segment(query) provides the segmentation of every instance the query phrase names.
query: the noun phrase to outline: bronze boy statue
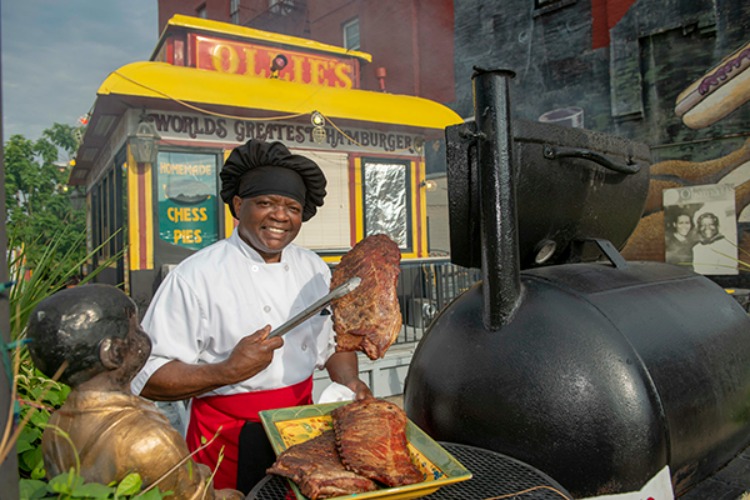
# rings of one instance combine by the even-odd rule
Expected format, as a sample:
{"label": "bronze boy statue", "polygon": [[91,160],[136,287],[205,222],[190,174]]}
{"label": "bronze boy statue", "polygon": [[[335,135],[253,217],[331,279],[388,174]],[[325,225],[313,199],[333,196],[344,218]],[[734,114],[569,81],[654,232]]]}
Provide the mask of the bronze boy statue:
{"label": "bronze boy statue", "polygon": [[[140,326],[135,303],[119,289],[106,285],[86,285],[63,290],[41,301],[32,313],[28,326],[29,348],[33,362],[46,376],[52,376],[65,361],[68,365],[59,380],[72,388],[64,406],[53,413],[42,439],[43,455],[48,477],[52,477],[76,467],[76,454],[80,462],[80,475],[87,481],[107,484],[120,481],[131,472],[139,473],[146,488],[168,473],[158,484],[162,492],[171,491],[179,499],[205,498],[242,498],[240,492],[233,490],[214,491],[208,468],[189,459],[173,471],[168,472],[189,453],[183,438],[151,402],[131,394],[130,381],[143,366],[151,350],[150,340]],[[69,436],[69,442],[60,431]]]}

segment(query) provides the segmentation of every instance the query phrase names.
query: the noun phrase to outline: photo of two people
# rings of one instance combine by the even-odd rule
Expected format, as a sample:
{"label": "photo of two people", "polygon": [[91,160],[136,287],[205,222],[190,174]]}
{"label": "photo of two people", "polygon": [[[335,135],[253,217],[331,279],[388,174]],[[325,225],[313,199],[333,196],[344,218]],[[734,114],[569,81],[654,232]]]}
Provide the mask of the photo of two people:
{"label": "photo of two people", "polygon": [[664,190],[663,195],[665,222],[665,262],[672,264],[691,267],[696,273],[707,275],[729,275],[738,274],[737,263],[737,232],[734,187],[728,184],[696,186]]}

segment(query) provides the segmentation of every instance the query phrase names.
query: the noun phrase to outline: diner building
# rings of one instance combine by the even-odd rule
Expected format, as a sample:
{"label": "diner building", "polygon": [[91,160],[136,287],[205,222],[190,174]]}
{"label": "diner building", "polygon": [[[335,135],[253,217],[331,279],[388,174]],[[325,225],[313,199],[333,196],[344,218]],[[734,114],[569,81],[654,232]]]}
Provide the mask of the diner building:
{"label": "diner building", "polygon": [[315,251],[332,264],[368,234],[386,233],[401,247],[402,263],[429,256],[425,201],[427,162],[444,160],[444,128],[462,119],[445,105],[423,98],[361,89],[359,76],[372,61],[370,54],[300,38],[177,14],[169,20],[149,60],[125,65],[109,74],[100,87],[68,182],[85,190],[89,250],[95,253],[92,267],[111,262],[97,280],[123,286],[144,312],[156,288],[169,270],[187,256],[231,234],[236,222],[219,196],[219,171],[231,149],[251,139],[282,142],[294,152],[309,156],[321,166],[328,180],[326,201],[315,217],[304,224],[296,243]]}

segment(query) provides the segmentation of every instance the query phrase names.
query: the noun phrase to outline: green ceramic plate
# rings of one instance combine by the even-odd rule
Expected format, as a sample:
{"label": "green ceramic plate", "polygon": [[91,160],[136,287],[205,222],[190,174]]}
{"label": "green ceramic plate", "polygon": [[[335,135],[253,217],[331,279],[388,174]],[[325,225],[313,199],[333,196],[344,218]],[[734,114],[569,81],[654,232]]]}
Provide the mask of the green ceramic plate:
{"label": "green ceramic plate", "polygon": [[[415,498],[430,494],[443,486],[470,479],[473,475],[441,446],[409,420],[406,431],[409,449],[413,461],[424,474],[427,479],[423,482],[400,487],[384,488],[375,491],[337,497],[336,500],[353,499],[374,499],[403,500]],[[260,412],[261,421],[277,456],[291,446],[308,440],[318,435],[325,430],[332,428],[331,410],[350,402],[337,402],[333,403],[294,407]],[[298,500],[307,500],[293,481],[289,481]]]}

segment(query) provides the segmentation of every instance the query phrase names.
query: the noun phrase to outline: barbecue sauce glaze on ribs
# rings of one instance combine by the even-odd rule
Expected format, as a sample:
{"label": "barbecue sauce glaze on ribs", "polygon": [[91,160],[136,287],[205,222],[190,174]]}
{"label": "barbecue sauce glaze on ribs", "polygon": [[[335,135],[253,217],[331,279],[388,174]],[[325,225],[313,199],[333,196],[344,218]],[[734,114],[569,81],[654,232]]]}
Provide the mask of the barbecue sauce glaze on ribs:
{"label": "barbecue sauce glaze on ribs", "polygon": [[311,500],[315,500],[376,490],[378,486],[369,479],[346,469],[340,460],[336,447],[334,431],[329,430],[312,439],[292,446],[280,454],[274,464],[266,472],[270,474],[276,474],[290,479],[296,483],[303,494]]}
{"label": "barbecue sauce glaze on ribs", "polygon": [[358,288],[343,297],[332,302],[334,329],[336,333],[337,351],[362,351],[372,360],[382,358],[398,336],[402,325],[402,318],[397,295],[397,287],[401,254],[397,244],[385,234],[370,235],[359,242],[343,257],[332,273],[331,290],[337,287],[356,275],[362,280]]}
{"label": "barbecue sauce glaze on ribs", "polygon": [[424,477],[421,471],[413,464],[408,450],[406,432],[407,418],[404,412],[397,405],[381,399],[370,398],[341,406],[331,411],[339,456],[347,469],[390,487],[407,485],[423,481]]}

